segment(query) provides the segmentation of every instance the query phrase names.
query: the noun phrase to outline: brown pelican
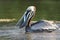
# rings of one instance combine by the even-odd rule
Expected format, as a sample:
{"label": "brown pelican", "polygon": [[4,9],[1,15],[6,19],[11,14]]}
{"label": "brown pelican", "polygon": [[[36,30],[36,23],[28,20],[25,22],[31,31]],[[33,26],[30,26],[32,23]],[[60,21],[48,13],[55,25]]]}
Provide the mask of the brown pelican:
{"label": "brown pelican", "polygon": [[44,20],[42,20],[32,24],[30,24],[32,18],[35,14],[36,10],[36,7],[34,6],[29,6],[24,14],[21,19],[20,19],[16,25],[17,27],[18,25],[20,29],[21,28],[25,27],[25,31],[28,32],[37,32],[46,31],[51,32],[57,29],[58,27],[55,23],[50,21]]}
{"label": "brown pelican", "polygon": [[35,14],[36,9],[35,6],[29,6],[24,14],[21,18],[16,25],[16,26],[20,26],[20,28],[27,27],[25,26],[29,25],[30,21]]}

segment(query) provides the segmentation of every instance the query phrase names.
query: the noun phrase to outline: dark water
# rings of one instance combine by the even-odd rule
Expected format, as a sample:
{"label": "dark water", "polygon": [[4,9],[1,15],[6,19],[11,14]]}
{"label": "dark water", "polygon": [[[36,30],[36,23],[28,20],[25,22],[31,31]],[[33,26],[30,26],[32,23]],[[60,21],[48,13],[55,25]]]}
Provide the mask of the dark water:
{"label": "dark water", "polygon": [[[23,29],[19,29],[18,27],[14,26],[9,27],[5,26],[4,27],[0,27],[0,40],[60,40],[60,29],[57,30],[52,32],[52,33],[43,32],[37,33],[25,33],[24,29],[25,31],[24,27]],[[56,25],[60,26],[60,24],[58,24]]]}

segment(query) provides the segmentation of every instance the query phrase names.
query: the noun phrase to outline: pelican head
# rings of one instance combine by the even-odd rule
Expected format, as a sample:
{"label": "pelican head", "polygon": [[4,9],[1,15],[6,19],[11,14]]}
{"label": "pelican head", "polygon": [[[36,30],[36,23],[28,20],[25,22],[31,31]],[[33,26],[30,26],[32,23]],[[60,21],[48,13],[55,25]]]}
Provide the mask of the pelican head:
{"label": "pelican head", "polygon": [[[24,19],[26,19],[27,18],[27,21],[29,21],[35,15],[36,7],[35,6],[29,6],[27,9],[25,13],[25,16],[24,16],[25,18]],[[25,21],[26,21],[26,20]]]}
{"label": "pelican head", "polygon": [[21,21],[18,21],[17,25],[21,27],[19,28],[25,27],[28,23],[29,25],[29,23],[31,19],[35,14],[36,8],[35,6],[29,6],[26,10],[24,14],[20,20]]}
{"label": "pelican head", "polygon": [[34,6],[30,6],[26,9],[29,10],[36,12],[34,11],[36,11],[36,7]]}

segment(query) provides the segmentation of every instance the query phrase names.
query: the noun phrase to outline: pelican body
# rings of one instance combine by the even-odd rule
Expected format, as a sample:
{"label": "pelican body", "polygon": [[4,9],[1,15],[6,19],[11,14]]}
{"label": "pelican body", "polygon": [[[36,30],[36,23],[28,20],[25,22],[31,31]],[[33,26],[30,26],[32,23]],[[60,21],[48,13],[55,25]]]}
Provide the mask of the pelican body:
{"label": "pelican body", "polygon": [[25,31],[28,32],[35,32],[46,31],[51,32],[57,29],[58,27],[55,23],[47,21],[48,20],[42,20],[32,24],[30,24],[32,18],[35,14],[36,10],[36,7],[34,6],[29,6],[26,10],[24,14],[21,19],[20,19],[16,25],[17,27],[18,25],[20,29],[21,28],[25,27]]}
{"label": "pelican body", "polygon": [[50,32],[54,31],[58,29],[58,26],[52,21],[45,20],[41,20],[39,21],[35,22],[37,23],[31,24],[31,28],[29,28],[33,31],[30,32],[41,32],[45,31],[46,32]]}

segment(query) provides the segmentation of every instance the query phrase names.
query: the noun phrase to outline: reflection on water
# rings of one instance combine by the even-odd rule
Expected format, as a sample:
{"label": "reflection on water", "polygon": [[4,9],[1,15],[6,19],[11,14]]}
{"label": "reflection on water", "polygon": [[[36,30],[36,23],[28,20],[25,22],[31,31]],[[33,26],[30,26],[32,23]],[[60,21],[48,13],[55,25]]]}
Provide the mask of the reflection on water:
{"label": "reflection on water", "polygon": [[25,31],[24,27],[23,29],[19,29],[19,27],[13,26],[9,27],[5,26],[4,27],[0,27],[0,40],[60,40],[60,30],[57,30],[51,33],[41,32],[43,33],[25,33],[24,29]]}
{"label": "reflection on water", "polygon": [[18,27],[11,26],[13,27],[0,27],[0,40],[24,40],[25,36],[24,38],[25,32],[23,27],[23,29],[19,29]]}
{"label": "reflection on water", "polygon": [[30,39],[31,40],[56,40],[56,36],[55,33],[31,33],[27,35],[28,37],[27,36],[28,40]]}

